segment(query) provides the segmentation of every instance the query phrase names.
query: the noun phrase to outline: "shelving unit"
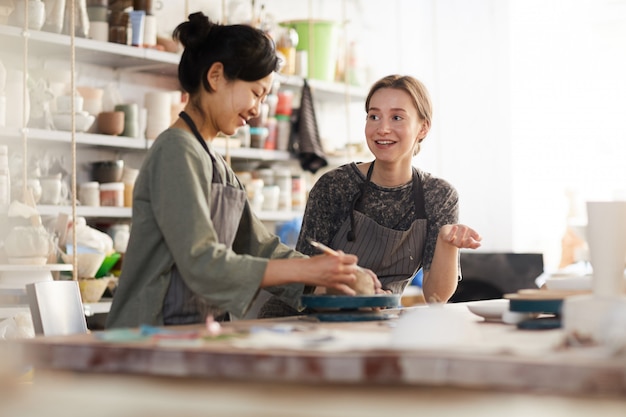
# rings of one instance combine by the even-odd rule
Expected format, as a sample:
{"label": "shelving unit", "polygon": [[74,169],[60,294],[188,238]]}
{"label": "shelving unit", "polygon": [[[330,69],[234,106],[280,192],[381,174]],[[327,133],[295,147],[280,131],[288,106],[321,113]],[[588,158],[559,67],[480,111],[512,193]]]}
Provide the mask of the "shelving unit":
{"label": "shelving unit", "polygon": [[[176,77],[180,54],[80,38],[74,38],[76,63],[85,64],[112,69],[117,74],[138,73],[170,78]],[[0,140],[14,147],[19,147],[25,139],[30,147],[63,149],[75,140],[78,153],[96,150],[104,152],[131,154],[140,158],[152,145],[152,141],[146,139],[104,135],[32,128],[0,128]],[[66,35],[30,30],[0,24],[0,42],[2,46],[0,57],[7,55],[24,56],[27,47],[28,60],[36,63],[50,59],[70,62],[72,56],[70,48],[70,37]],[[339,83],[308,80],[317,100],[341,103],[346,102],[362,101],[368,93],[364,89]],[[294,162],[294,157],[290,152],[251,148],[236,147],[230,148],[216,147],[221,154],[228,155],[235,162]],[[129,220],[133,209],[125,207],[98,207],[78,206],[76,215],[87,218],[100,219]],[[302,215],[301,211],[286,211],[257,212],[260,219],[269,223],[286,222]],[[71,214],[72,206],[38,205],[40,215],[51,217],[60,213]],[[86,316],[108,312],[111,300],[102,300],[98,303],[84,304]],[[297,77],[278,75],[277,79],[283,87],[297,91],[303,86],[303,79]],[[8,317],[19,312],[28,311],[28,306],[23,303],[9,306],[0,306],[0,318]],[[40,268],[35,266],[21,266],[16,269],[27,269],[43,279]],[[47,265],[43,268],[72,271],[72,265]],[[15,270],[16,266],[0,266],[0,278],[10,270]],[[23,288],[13,290],[26,292]]]}
{"label": "shelving unit", "polygon": [[[75,38],[75,54],[77,62],[103,66],[126,72],[140,72],[175,77],[180,56],[174,53],[145,48],[138,48],[124,45],[81,38]],[[39,58],[69,59],[70,36],[38,31],[24,31],[22,28],[0,25],[0,40],[3,45],[4,53],[23,53],[23,37],[28,36],[28,53]],[[78,150],[97,148],[106,150],[139,153],[146,151],[151,146],[152,140],[87,133],[74,133]],[[51,146],[69,144],[72,140],[72,132],[29,128],[24,131],[22,129],[0,128],[0,137],[9,142],[19,143],[24,132],[29,143],[44,146]],[[367,92],[361,88],[338,83],[315,80],[308,80],[309,84],[319,99],[336,101],[364,99]],[[228,149],[232,161],[285,162],[293,160],[293,155],[287,151],[280,151],[241,147]],[[76,208],[78,216],[117,219],[131,218],[131,208],[103,207],[80,207]],[[272,222],[289,220],[301,214],[300,212],[284,211],[280,212],[263,212],[257,213],[262,220]],[[303,81],[300,77],[279,75],[276,77],[286,88],[297,89],[302,87]],[[71,212],[71,206],[38,206],[42,215],[52,215]],[[218,147],[219,152],[226,155],[226,148]]]}

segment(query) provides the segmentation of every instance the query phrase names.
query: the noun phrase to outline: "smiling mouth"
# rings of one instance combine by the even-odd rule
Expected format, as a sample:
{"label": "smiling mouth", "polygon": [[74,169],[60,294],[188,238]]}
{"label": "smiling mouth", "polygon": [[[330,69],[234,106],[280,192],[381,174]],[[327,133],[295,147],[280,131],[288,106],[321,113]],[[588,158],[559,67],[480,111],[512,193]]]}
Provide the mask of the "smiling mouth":
{"label": "smiling mouth", "polygon": [[378,145],[390,145],[395,144],[395,142],[390,140],[377,140],[374,142]]}

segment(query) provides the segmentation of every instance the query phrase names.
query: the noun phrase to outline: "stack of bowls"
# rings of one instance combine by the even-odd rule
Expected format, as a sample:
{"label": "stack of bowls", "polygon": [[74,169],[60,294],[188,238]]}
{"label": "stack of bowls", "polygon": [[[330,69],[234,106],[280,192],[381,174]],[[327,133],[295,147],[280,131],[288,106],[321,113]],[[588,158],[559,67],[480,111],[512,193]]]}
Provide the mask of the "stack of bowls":
{"label": "stack of bowls", "polygon": [[74,127],[77,132],[83,132],[88,130],[94,122],[95,117],[82,109],[84,101],[82,96],[78,94],[75,95],[64,95],[56,97],[56,112],[53,116],[54,125],[57,130],[68,131],[72,131],[72,100],[74,100]]}

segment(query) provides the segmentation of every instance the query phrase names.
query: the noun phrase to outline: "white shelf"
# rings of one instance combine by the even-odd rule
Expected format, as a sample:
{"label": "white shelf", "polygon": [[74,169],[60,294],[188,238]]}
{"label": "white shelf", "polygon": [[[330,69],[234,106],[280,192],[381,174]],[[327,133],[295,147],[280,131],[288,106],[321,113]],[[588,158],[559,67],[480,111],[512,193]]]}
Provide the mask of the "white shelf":
{"label": "white shelf", "polygon": [[[132,209],[129,207],[115,207],[101,206],[97,207],[91,206],[77,206],[77,215],[82,217],[91,218],[130,218],[132,215]],[[37,205],[37,209],[40,215],[45,216],[56,216],[60,213],[71,214],[72,206]]]}
{"label": "white shelf", "polygon": [[[231,148],[229,151],[231,158],[241,160],[270,161],[287,161],[293,158],[293,156],[290,152],[286,151],[271,150],[254,148]],[[226,155],[226,148],[216,147],[217,152],[223,155]]]}
{"label": "white shelf", "polygon": [[[82,38],[75,38],[75,53],[77,62],[103,66],[125,71],[144,72],[170,76],[176,76],[180,58],[179,54],[148,48],[141,48],[125,45]],[[23,42],[24,36],[28,36],[28,49],[29,55],[49,58],[70,59],[70,36],[66,35],[33,30],[25,31],[21,28],[4,25],[0,25],[0,40],[3,46],[3,51],[9,53],[23,53],[24,47]],[[357,101],[362,101],[367,95],[367,89],[349,84],[308,79],[309,83],[317,98],[322,99]],[[299,88],[304,84],[301,77],[281,75],[276,78],[286,87]]]}
{"label": "white shelf", "polygon": [[[367,96],[368,92],[367,88],[341,83],[310,79],[306,79],[314,95],[318,99],[336,101],[342,99],[349,101],[364,101]],[[301,88],[303,85],[303,78],[294,76],[286,76],[281,74],[276,78],[283,86],[291,88]]]}
{"label": "white shelf", "polygon": [[[76,141],[78,146],[99,147],[109,147],[118,149],[133,150],[145,150],[149,148],[154,141],[145,139],[87,133],[76,133]],[[21,140],[24,132],[29,143],[49,144],[56,143],[71,143],[71,132],[28,128],[24,130],[16,128],[0,128],[0,136],[7,140],[16,142]],[[262,161],[285,161],[290,160],[293,156],[290,152],[284,151],[238,147],[229,149],[231,158],[244,160],[246,159]],[[224,155],[226,154],[226,147],[216,147],[217,151]]]}
{"label": "white shelf", "polygon": [[34,272],[44,271],[48,272],[53,271],[72,271],[73,269],[72,264],[56,264],[34,265],[24,265],[4,264],[0,264],[0,272],[25,272],[36,271]]}
{"label": "white shelf", "polygon": [[[23,133],[26,133],[26,137],[29,142],[38,144],[51,143],[67,144],[71,143],[72,137],[71,132],[67,131],[50,130],[29,128],[24,129],[14,128],[0,128],[0,136],[7,140],[18,141],[22,139]],[[149,142],[145,139],[87,133],[76,133],[76,142],[78,146],[122,148],[128,150],[146,150]]]}
{"label": "white shelf", "polygon": [[[82,38],[75,38],[75,47],[76,61],[79,62],[105,66],[113,68],[175,76],[180,58],[178,54],[151,49],[134,47],[125,45]],[[0,25],[0,39],[2,43],[4,52],[22,54],[24,50],[23,40],[24,36],[28,36],[28,53],[32,56],[70,60],[70,36],[61,34],[32,30],[24,32],[22,28]]]}
{"label": "white shelf", "polygon": [[[111,299],[103,299],[98,302],[94,303],[84,303],[83,306],[84,312],[86,317],[90,317],[96,314],[108,313],[110,309],[111,305]],[[30,309],[28,305],[24,304],[14,304],[16,305],[4,306],[0,306],[0,320],[8,318],[13,317],[21,313],[26,313],[30,314]]]}
{"label": "white shelf", "polygon": [[[129,219],[132,217],[132,208],[126,207],[101,207],[77,206],[77,215],[82,217],[91,218],[106,218]],[[286,211],[261,211],[256,213],[259,218],[263,221],[277,222],[284,221],[289,221],[304,214],[300,211]],[[37,210],[41,216],[56,216],[60,213],[71,214],[71,206],[38,205]]]}
{"label": "white shelf", "polygon": [[4,290],[11,289],[22,289],[26,284],[44,281],[52,281],[53,277],[52,272],[65,271],[73,271],[73,265],[69,264],[56,264],[34,265],[24,265],[2,264],[0,267],[0,289]]}

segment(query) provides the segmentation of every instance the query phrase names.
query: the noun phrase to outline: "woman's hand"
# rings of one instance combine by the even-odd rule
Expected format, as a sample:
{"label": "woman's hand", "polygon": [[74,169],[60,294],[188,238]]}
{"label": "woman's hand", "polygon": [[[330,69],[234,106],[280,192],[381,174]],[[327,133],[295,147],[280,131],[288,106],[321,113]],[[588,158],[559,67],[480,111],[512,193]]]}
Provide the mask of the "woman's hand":
{"label": "woman's hand", "polygon": [[328,255],[326,254],[314,256],[308,259],[311,264],[310,272],[312,273],[310,279],[305,280],[308,285],[314,285],[333,289],[348,295],[357,295],[353,287],[357,279],[357,273],[362,273],[360,268],[357,264],[358,258],[354,255],[346,254],[342,251],[337,251],[339,255]]}
{"label": "woman's hand", "polygon": [[459,248],[464,248],[475,249],[481,246],[482,237],[473,229],[463,224],[456,224],[452,225],[444,225],[439,232],[439,238],[445,242]]}

